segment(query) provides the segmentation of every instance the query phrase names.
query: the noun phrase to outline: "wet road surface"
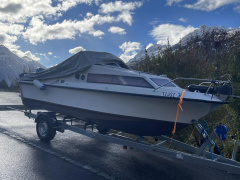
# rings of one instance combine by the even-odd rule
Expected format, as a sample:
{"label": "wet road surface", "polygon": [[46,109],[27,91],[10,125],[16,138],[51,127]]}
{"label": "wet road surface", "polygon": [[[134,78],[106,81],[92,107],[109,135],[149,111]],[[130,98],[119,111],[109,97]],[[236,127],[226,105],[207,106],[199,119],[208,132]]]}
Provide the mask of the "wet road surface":
{"label": "wet road surface", "polygon": [[77,167],[72,165],[72,164],[62,160],[49,154],[44,152],[25,144],[26,143],[19,142],[19,140],[15,140],[7,135],[0,133],[0,160],[1,158],[0,165],[0,179],[32,179],[44,180],[47,179],[59,179],[57,180],[66,179],[81,179],[92,180],[96,180],[105,179],[95,174],[91,172]]}
{"label": "wet road surface", "polygon": [[[33,120],[26,117],[22,112],[16,111],[0,111],[0,179],[94,179],[112,179],[143,180],[172,179],[176,180],[187,179],[219,179],[240,179],[238,176],[219,171],[182,162],[178,160],[164,157],[159,157],[155,155],[141,151],[129,149],[125,150],[119,145],[96,140],[68,131],[61,133],[57,132],[56,137],[49,143],[44,143],[38,139],[35,129],[35,124]],[[13,104],[21,104],[21,100],[16,93],[12,93],[0,92],[0,105]]]}

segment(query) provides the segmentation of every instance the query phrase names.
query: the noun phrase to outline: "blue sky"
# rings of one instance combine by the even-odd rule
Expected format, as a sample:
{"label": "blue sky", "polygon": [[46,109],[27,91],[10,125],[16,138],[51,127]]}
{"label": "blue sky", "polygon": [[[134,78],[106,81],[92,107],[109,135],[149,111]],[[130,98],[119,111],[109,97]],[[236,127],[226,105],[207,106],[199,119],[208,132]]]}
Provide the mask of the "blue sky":
{"label": "blue sky", "polygon": [[38,61],[46,66],[51,66],[61,62],[81,50],[103,51],[112,53],[126,61],[134,57],[136,53],[152,44],[166,44],[168,37],[172,45],[178,42],[180,38],[202,26],[200,25],[215,26],[222,26],[227,29],[240,27],[240,0],[135,0],[124,0],[120,1],[102,0],[30,0],[26,1],[18,0],[1,0],[0,9],[0,44],[4,45],[19,56],[22,57],[26,56]]}

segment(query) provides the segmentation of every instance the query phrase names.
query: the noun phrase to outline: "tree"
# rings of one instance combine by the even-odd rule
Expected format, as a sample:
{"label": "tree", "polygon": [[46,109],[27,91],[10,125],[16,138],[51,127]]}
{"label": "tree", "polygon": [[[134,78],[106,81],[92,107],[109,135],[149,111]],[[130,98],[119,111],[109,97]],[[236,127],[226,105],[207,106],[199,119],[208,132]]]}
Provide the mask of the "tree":
{"label": "tree", "polygon": [[[168,45],[161,55],[159,52],[157,56],[153,55],[150,57],[146,54],[144,59],[139,62],[135,67],[137,70],[144,71],[160,75],[161,74],[166,74],[169,78],[184,77],[191,77],[213,79],[221,79],[225,80],[230,76],[222,76],[229,73],[232,77],[231,81],[234,88],[235,94],[240,96],[240,32],[237,32],[229,37],[229,35],[225,29],[217,30],[219,29],[214,29],[210,32],[206,30],[206,26],[202,26],[203,37],[202,38],[198,36],[193,37],[188,41],[186,46],[182,46],[182,42],[180,41],[177,49],[173,51],[168,39]],[[229,105],[225,105],[204,117],[204,118],[208,123],[211,130],[220,124],[226,124],[229,129],[229,136],[235,136],[235,139],[240,139],[240,100],[232,99]],[[230,137],[226,141],[226,147],[224,151],[224,156],[231,157],[233,142]],[[188,128],[175,135],[180,140],[186,140],[193,129]],[[184,81],[179,81],[177,84],[184,88],[192,82]],[[240,162],[240,148],[237,155],[237,158]]]}

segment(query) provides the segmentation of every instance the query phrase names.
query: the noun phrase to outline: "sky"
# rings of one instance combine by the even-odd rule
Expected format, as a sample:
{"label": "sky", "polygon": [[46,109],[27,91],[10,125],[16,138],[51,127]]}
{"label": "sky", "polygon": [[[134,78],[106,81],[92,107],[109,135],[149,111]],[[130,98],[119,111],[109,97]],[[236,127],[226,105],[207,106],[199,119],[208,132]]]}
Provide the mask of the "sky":
{"label": "sky", "polygon": [[80,51],[102,51],[111,53],[121,58],[126,62],[133,57],[141,50],[155,44],[166,44],[168,38],[171,45],[176,44],[182,37],[195,30],[203,25],[210,26],[220,26],[229,29],[240,28],[240,0],[124,0],[120,1],[102,0],[1,0],[0,7],[0,44],[2,44],[21,57],[27,56],[39,62],[48,67],[60,63],[74,54]]}

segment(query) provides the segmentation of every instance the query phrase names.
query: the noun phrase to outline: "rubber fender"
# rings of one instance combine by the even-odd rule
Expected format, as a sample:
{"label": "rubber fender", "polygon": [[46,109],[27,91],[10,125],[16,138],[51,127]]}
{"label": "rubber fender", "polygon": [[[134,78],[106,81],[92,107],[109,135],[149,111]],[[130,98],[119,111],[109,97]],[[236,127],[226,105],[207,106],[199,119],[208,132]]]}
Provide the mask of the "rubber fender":
{"label": "rubber fender", "polygon": [[37,80],[35,80],[34,79],[33,84],[41,90],[45,90],[45,88],[44,84]]}

